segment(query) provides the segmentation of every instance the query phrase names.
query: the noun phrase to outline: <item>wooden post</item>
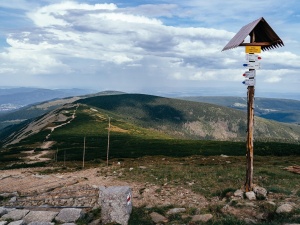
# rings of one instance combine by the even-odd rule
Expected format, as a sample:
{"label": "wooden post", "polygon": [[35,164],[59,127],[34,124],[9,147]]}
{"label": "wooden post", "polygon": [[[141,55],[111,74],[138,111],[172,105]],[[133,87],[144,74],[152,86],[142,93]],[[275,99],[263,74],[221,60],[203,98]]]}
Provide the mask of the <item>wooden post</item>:
{"label": "wooden post", "polygon": [[107,152],[107,166],[108,166],[109,152],[110,138],[110,118],[109,116],[109,120],[108,133],[108,137]]}
{"label": "wooden post", "polygon": [[[254,86],[248,86],[247,101],[247,138],[246,149],[247,147],[246,160],[247,164],[246,169],[246,174],[245,191],[247,192],[252,191],[253,187],[253,160],[254,146],[253,142],[254,122],[254,98],[255,90]],[[253,31],[250,35],[250,43],[251,43],[255,42],[255,34]],[[249,69],[249,71],[253,70],[254,69]]]}
{"label": "wooden post", "polygon": [[84,137],[84,143],[83,156],[83,166],[82,166],[84,169],[85,157],[85,145],[86,137]]}
{"label": "wooden post", "polygon": [[246,162],[247,160],[246,174],[245,191],[247,192],[252,191],[253,185],[253,156],[254,148],[253,141],[254,121],[254,94],[255,90],[253,85],[248,87],[247,108],[247,149]]}

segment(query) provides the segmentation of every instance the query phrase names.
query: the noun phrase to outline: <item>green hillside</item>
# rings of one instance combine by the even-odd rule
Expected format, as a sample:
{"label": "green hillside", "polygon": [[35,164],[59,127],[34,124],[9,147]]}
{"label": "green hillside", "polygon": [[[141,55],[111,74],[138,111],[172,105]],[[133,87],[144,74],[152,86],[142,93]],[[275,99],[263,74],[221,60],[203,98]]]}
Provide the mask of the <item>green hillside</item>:
{"label": "green hillside", "polygon": [[[165,133],[174,137],[183,139],[234,140],[245,140],[246,126],[246,116],[245,112],[225,107],[205,103],[174,99],[148,95],[136,94],[122,94],[124,95],[102,96],[83,99],[77,102],[89,105],[101,109],[106,110],[115,114],[127,121],[145,128],[150,128]],[[270,139],[275,140],[290,140],[297,141],[300,133],[300,126],[283,124],[259,118],[255,118],[255,138],[262,140]]]}
{"label": "green hillside", "polygon": [[[81,160],[83,147],[85,137],[87,150],[86,160],[94,160],[105,159],[108,141],[108,118],[111,118],[110,143],[110,157],[115,158],[141,157],[147,155],[161,155],[177,157],[193,155],[245,155],[246,117],[244,112],[214,105],[147,95],[135,94],[120,94],[122,95],[99,96],[82,99],[70,104],[66,104],[32,120],[3,130],[0,134],[0,138],[2,145],[0,156],[2,162],[18,160],[24,160],[27,151],[35,149],[36,152],[47,149],[49,150],[49,157],[53,158],[57,154],[58,160]],[[299,143],[298,139],[300,135],[299,126],[287,125],[259,118],[255,118],[255,153],[259,155],[300,155]],[[48,144],[48,147],[42,147]]]}

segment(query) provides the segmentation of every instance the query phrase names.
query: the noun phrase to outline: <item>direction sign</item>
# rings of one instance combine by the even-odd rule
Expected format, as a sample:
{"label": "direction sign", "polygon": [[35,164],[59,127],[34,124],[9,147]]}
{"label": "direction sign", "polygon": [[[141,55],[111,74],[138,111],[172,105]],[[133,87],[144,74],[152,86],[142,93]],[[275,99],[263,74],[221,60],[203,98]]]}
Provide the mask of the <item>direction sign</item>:
{"label": "direction sign", "polygon": [[249,69],[260,69],[261,67],[260,66],[260,62],[250,62],[243,64],[243,66]]}
{"label": "direction sign", "polygon": [[251,71],[247,71],[242,75],[246,78],[255,78],[256,74],[256,70],[252,70]]}
{"label": "direction sign", "polygon": [[256,82],[256,80],[254,79],[246,79],[246,80],[242,82],[244,84],[248,86],[255,86]]}
{"label": "direction sign", "polygon": [[245,53],[261,53],[261,46],[245,46]]}
{"label": "direction sign", "polygon": [[259,55],[255,54],[246,54],[246,60],[249,61],[256,61],[261,60],[261,57]]}

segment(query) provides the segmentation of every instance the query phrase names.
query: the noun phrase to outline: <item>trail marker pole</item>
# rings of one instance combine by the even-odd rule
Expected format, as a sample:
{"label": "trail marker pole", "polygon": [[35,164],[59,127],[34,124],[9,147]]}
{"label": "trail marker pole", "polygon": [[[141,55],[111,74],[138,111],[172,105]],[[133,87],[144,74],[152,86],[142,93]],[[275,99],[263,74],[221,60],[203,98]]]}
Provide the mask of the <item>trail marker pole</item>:
{"label": "trail marker pole", "polygon": [[[247,99],[247,139],[246,146],[247,150],[246,159],[246,172],[245,191],[247,192],[252,191],[253,187],[253,156],[254,148],[253,144],[254,122],[254,101],[255,87],[254,89],[256,83],[255,78],[257,69],[260,69],[260,64],[259,60],[262,59],[255,53],[261,53],[261,49],[262,51],[273,49],[282,46],[284,46],[283,42],[275,32],[266,21],[263,17],[262,17],[242,27],[238,33],[233,37],[223,49],[222,51],[231,49],[235,48],[239,46],[245,46],[245,52],[249,55],[246,55],[247,63],[242,65],[250,69],[243,74],[247,78],[243,83],[248,86]],[[250,43],[245,43],[245,39],[250,35]]]}

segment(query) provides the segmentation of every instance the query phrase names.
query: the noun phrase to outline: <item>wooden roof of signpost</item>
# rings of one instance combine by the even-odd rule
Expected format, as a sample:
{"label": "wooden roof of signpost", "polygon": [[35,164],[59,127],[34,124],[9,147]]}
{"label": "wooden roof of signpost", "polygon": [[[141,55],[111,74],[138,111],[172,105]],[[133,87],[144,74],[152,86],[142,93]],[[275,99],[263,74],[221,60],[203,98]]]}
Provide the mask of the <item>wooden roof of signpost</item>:
{"label": "wooden roof of signpost", "polygon": [[[260,18],[248,24],[241,28],[239,32],[235,35],[223,49],[222,51],[238,47],[239,46],[260,46],[263,51],[269,50],[275,48],[284,46],[283,42],[275,32],[265,20],[263,17]],[[244,43],[244,41],[249,34],[251,42],[252,43]]]}

